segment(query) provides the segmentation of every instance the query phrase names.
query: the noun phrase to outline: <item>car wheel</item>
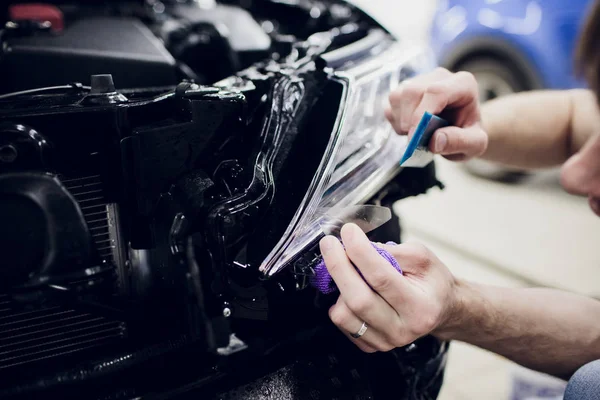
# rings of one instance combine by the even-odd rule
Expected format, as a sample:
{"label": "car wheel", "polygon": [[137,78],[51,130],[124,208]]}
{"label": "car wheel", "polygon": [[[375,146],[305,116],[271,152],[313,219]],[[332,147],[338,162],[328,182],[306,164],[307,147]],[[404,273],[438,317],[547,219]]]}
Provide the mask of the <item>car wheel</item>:
{"label": "car wheel", "polygon": [[[526,79],[525,76],[507,62],[489,57],[474,58],[460,64],[453,69],[471,72],[475,77],[479,86],[479,97],[481,102],[483,102],[514,93],[532,89]],[[524,170],[512,169],[488,161],[476,159],[465,163],[464,168],[470,173],[476,176],[497,181],[514,183],[520,181],[528,175]]]}
{"label": "car wheel", "polygon": [[504,61],[487,58],[474,58],[460,64],[456,69],[471,72],[477,80],[479,85],[479,94],[482,102],[517,92],[529,90],[530,88],[523,75],[513,67]]}

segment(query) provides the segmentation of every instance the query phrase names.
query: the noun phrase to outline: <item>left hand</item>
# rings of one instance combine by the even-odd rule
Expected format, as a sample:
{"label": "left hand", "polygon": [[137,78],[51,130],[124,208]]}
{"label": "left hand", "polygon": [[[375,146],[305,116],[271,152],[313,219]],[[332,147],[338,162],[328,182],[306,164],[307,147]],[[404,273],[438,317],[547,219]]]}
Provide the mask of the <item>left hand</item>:
{"label": "left hand", "polygon": [[466,161],[485,153],[488,145],[488,134],[482,129],[481,118],[481,110],[478,97],[479,90],[475,77],[470,73],[464,71],[453,73],[443,68],[438,68],[431,72],[420,75],[402,83],[389,95],[390,107],[385,112],[386,117],[392,125],[398,134],[407,134],[411,138],[426,110],[433,114],[450,113],[450,119],[455,126],[450,126],[438,129],[431,138],[429,148],[433,153],[442,155],[448,159],[455,161]]}
{"label": "left hand", "polygon": [[[417,339],[438,330],[442,330],[451,317],[456,304],[456,281],[446,266],[424,246],[412,244],[404,244],[389,246],[381,245],[397,259],[404,273],[400,274],[374,249],[366,235],[355,224],[347,224],[342,228],[341,235],[346,250],[336,238],[330,236],[321,240],[320,247],[328,270],[341,293],[336,304],[330,308],[329,315],[333,323],[353,342],[362,350],[366,352],[387,351],[410,344]],[[364,321],[368,328],[363,336],[357,339],[352,338],[349,334],[358,332]],[[356,268],[360,270],[365,279],[361,278]]]}

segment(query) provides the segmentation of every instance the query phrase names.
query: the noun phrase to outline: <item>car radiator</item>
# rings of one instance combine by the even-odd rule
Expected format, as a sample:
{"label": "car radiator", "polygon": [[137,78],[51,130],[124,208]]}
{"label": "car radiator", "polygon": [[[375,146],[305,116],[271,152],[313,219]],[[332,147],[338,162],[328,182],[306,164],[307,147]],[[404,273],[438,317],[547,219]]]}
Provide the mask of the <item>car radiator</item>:
{"label": "car radiator", "polygon": [[[8,294],[0,294],[0,373],[12,367],[25,365],[30,366],[34,363],[113,344],[125,336],[127,326],[122,322],[108,319],[99,315],[58,306],[23,306],[17,303]],[[123,290],[123,280],[124,257],[120,252],[118,223],[116,205],[105,202],[100,175],[77,177],[60,177],[61,181],[78,202],[83,212],[102,262],[114,266],[102,278],[114,287],[114,291]],[[84,287],[92,283],[89,278],[82,281],[69,282],[69,285],[77,284]]]}

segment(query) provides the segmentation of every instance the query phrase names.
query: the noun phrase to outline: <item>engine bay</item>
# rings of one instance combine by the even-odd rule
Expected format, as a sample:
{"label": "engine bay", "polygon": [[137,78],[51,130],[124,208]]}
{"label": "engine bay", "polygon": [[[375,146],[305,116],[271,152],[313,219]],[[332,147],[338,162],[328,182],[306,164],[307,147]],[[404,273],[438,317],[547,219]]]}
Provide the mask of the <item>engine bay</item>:
{"label": "engine bay", "polygon": [[[58,2],[39,5],[19,2],[8,7],[7,13],[11,23],[6,26],[3,33],[2,74],[11,78],[0,83],[0,91],[4,93],[58,85],[70,82],[88,82],[90,76],[110,72],[120,88],[129,88],[173,86],[186,78],[202,85],[214,83],[266,59],[288,56],[298,44],[314,33],[344,27],[344,33],[337,36],[330,50],[343,46],[365,35],[372,22],[350,5],[343,3],[330,4],[319,1],[277,2],[267,1],[226,1],[217,3],[213,1],[94,1],[83,2]],[[41,18],[21,20],[12,17]]]}
{"label": "engine bay", "polygon": [[[91,398],[96,399],[173,398],[199,392],[206,398],[249,398],[249,391],[282,390],[287,398],[367,398],[393,384],[409,398],[437,390],[446,347],[429,337],[393,355],[366,358],[340,339],[327,319],[327,310],[337,298],[313,290],[298,262],[270,276],[259,269],[276,249],[289,244],[310,210],[338,204],[373,204],[388,207],[397,200],[438,187],[434,164],[422,169],[400,169],[376,159],[378,154],[398,147],[374,111],[391,86],[414,73],[413,65],[382,62],[405,52],[380,25],[346,2],[302,0],[150,1],[14,2],[5,10],[6,22],[1,36],[0,81],[0,246],[4,258],[0,282],[0,398]],[[397,219],[372,233],[386,240],[399,240]],[[384,385],[383,367],[398,375]],[[357,109],[372,120],[353,119]],[[399,375],[406,379],[400,390],[394,381]],[[320,255],[304,251],[304,259],[312,260]]]}

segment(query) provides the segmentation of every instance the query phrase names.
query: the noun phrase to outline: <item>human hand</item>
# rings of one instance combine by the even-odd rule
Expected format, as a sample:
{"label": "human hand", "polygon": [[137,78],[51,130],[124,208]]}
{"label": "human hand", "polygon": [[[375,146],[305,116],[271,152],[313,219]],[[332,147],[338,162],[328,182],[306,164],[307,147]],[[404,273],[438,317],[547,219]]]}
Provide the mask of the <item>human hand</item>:
{"label": "human hand", "polygon": [[390,107],[385,112],[386,117],[390,122],[398,134],[407,134],[411,137],[424,113],[440,114],[454,125],[438,129],[431,138],[430,149],[433,153],[440,154],[451,160],[458,161],[464,161],[481,155],[487,150],[488,138],[480,123],[480,109],[478,95],[478,85],[473,75],[467,72],[452,73],[446,69],[438,68],[430,73],[421,75],[403,83],[389,95]]}
{"label": "human hand", "polygon": [[[344,334],[362,350],[366,352],[387,351],[410,344],[421,337],[444,328],[447,321],[451,320],[457,303],[456,292],[456,281],[448,269],[436,256],[423,246],[414,244],[380,245],[398,260],[404,274],[400,274],[380,255],[360,228],[353,224],[347,224],[342,229],[341,234],[345,249],[335,237],[329,236],[321,240],[320,247],[327,268],[341,293],[336,303],[329,311],[330,319]],[[359,331],[364,321],[368,330],[357,340],[350,335]],[[356,268],[362,273],[364,281],[360,276]]]}

